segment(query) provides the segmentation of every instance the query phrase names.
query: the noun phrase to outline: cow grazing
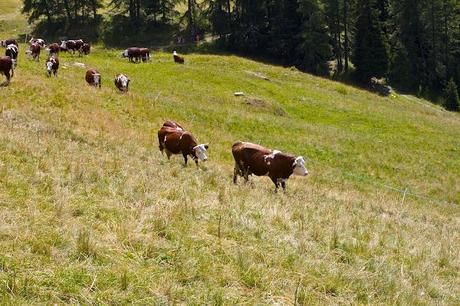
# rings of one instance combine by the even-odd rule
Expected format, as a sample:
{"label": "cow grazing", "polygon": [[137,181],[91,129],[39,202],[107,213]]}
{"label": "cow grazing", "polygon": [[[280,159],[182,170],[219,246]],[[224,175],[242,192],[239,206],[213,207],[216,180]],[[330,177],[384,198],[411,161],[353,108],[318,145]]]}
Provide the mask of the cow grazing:
{"label": "cow grazing", "polygon": [[51,43],[53,44],[48,45],[46,49],[45,49],[47,53],[49,56],[56,55],[59,53],[60,49],[59,44],[55,43]]}
{"label": "cow grazing", "polygon": [[31,44],[39,44],[43,49],[45,46],[45,41],[43,39],[39,38],[31,38],[29,42]]}
{"label": "cow grazing", "polygon": [[81,50],[84,55],[86,55],[90,54],[91,47],[89,43],[84,43],[82,46]]}
{"label": "cow grazing", "polygon": [[127,57],[131,62],[140,62],[141,56],[141,52],[140,48],[134,47],[132,47],[127,49],[122,52],[122,57],[125,58]]}
{"label": "cow grazing", "polygon": [[146,62],[150,60],[150,50],[147,48],[140,48],[140,55],[143,62]]}
{"label": "cow grazing", "polygon": [[48,77],[51,77],[52,72],[56,78],[59,67],[59,61],[57,57],[53,55],[54,56],[49,57],[46,62],[46,69]]}
{"label": "cow grazing", "polygon": [[85,78],[88,84],[93,86],[101,88],[101,76],[99,72],[95,69],[90,69],[86,71],[86,76]]}
{"label": "cow grazing", "polygon": [[127,92],[128,90],[130,80],[126,75],[122,74],[118,74],[115,79],[114,82],[116,87],[122,92]]}
{"label": "cow grazing", "polygon": [[79,53],[79,55],[81,55],[82,49],[84,43],[83,40],[79,39],[77,40],[71,40],[61,41],[61,43],[60,47],[61,51],[67,51],[72,53],[73,56],[77,50]]}
{"label": "cow grazing", "polygon": [[184,64],[185,62],[184,58],[178,55],[176,51],[174,51],[173,54],[174,61],[175,63]]}
{"label": "cow grazing", "polygon": [[16,40],[14,39],[9,39],[5,40],[2,40],[1,42],[1,46],[6,47],[9,45],[13,44],[17,46],[18,48],[18,44]]}
{"label": "cow grazing", "polygon": [[[11,79],[14,75],[13,64],[13,62],[11,58],[7,56],[3,56],[5,57],[0,57],[0,74],[4,74],[6,78],[7,82],[8,85]],[[11,71],[11,75],[10,73]]]}
{"label": "cow grazing", "polygon": [[207,159],[206,153],[209,148],[207,144],[198,144],[195,138],[191,133],[184,130],[180,125],[173,121],[166,121],[158,132],[159,149],[163,154],[164,150],[169,160],[172,154],[182,154],[186,165],[188,161],[188,156],[190,156],[195,162],[198,167],[198,161],[206,161]]}
{"label": "cow grazing", "polygon": [[259,145],[246,142],[237,142],[232,147],[232,152],[235,162],[233,181],[236,185],[238,175],[243,177],[247,183],[249,175],[253,174],[257,176],[269,176],[272,181],[275,185],[275,192],[277,192],[280,184],[285,192],[286,189],[286,181],[292,174],[301,176],[305,176],[309,173],[305,167],[305,159],[301,156],[298,157],[278,151],[268,149]]}
{"label": "cow grazing", "polygon": [[17,58],[19,51],[17,46],[13,44],[11,44],[6,47],[5,54],[6,56],[10,57],[13,63],[13,68],[16,68],[17,64]]}
{"label": "cow grazing", "polygon": [[29,48],[29,52],[26,52],[31,55],[33,59],[39,61],[40,54],[41,50],[41,46],[38,44],[31,44]]}

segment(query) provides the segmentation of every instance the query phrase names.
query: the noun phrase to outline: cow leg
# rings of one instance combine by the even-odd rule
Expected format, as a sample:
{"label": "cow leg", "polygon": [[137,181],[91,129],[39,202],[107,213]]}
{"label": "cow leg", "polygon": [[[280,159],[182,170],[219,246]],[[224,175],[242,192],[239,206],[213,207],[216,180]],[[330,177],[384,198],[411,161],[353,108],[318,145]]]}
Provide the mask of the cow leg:
{"label": "cow leg", "polygon": [[187,166],[188,160],[187,154],[183,153],[184,160],[185,164],[185,166]]}
{"label": "cow leg", "polygon": [[281,183],[281,185],[283,189],[284,192],[286,192],[286,182],[283,180]]}
{"label": "cow leg", "polygon": [[272,181],[275,185],[275,193],[277,193],[279,188],[279,184],[280,186],[278,179],[271,177],[270,177]]}
{"label": "cow leg", "polygon": [[236,184],[237,184],[237,177],[240,173],[239,169],[237,164],[235,164],[233,178],[233,183]]}

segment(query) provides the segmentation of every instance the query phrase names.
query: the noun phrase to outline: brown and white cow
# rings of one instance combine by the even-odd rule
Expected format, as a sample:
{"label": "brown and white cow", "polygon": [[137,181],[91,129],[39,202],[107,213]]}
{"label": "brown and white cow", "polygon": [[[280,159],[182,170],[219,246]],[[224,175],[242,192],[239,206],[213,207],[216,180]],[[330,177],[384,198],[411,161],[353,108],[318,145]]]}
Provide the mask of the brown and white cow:
{"label": "brown and white cow", "polygon": [[61,51],[67,51],[72,53],[73,56],[77,50],[79,53],[80,56],[81,54],[81,50],[84,43],[82,39],[77,39],[79,40],[71,40],[61,41],[61,43],[60,47]]}
{"label": "brown and white cow", "polygon": [[11,44],[7,46],[5,52],[5,56],[7,56],[11,58],[13,63],[13,68],[16,68],[17,64],[17,58],[19,51],[17,46],[13,44]]}
{"label": "brown and white cow", "polygon": [[39,44],[43,49],[45,46],[45,41],[43,39],[39,38],[34,38],[32,37],[29,42],[31,44]]}
{"label": "brown and white cow", "polygon": [[140,48],[140,55],[143,62],[146,62],[150,60],[150,50],[147,48]]}
{"label": "brown and white cow", "polygon": [[91,47],[89,43],[84,43],[81,48],[81,52],[85,55],[91,54],[90,53]]}
{"label": "brown and white cow", "polygon": [[99,72],[95,69],[90,69],[88,70],[87,70],[85,78],[88,84],[93,86],[101,88],[101,76]]}
{"label": "brown and white cow", "polygon": [[34,44],[36,43],[32,44],[31,44],[27,53],[35,60],[39,61],[40,54],[41,50],[41,46],[38,44]]}
{"label": "brown and white cow", "polygon": [[169,160],[172,154],[183,154],[185,165],[187,165],[189,155],[194,160],[197,166],[199,161],[206,161],[207,157],[206,153],[209,147],[207,144],[199,144],[195,138],[190,132],[186,131],[177,123],[173,121],[166,121],[158,132],[159,149],[163,154],[164,150]]}
{"label": "brown and white cow", "polygon": [[176,51],[173,51],[173,56],[175,63],[184,64],[185,62],[184,58],[178,55]]}
{"label": "brown and white cow", "polygon": [[275,192],[277,192],[280,184],[285,192],[286,189],[286,181],[292,174],[302,176],[308,175],[308,171],[305,166],[305,159],[301,156],[297,157],[293,155],[280,152],[280,151],[268,149],[259,145],[246,142],[236,142],[232,147],[232,152],[235,162],[233,181],[236,185],[238,175],[243,177],[247,183],[249,175],[253,174],[257,176],[269,176],[272,181],[275,185]]}
{"label": "brown and white cow", "polygon": [[18,48],[18,44],[16,40],[14,39],[6,39],[8,40],[4,40],[0,41],[1,46],[6,47],[11,44],[13,44],[17,46]]}
{"label": "brown and white cow", "polygon": [[[0,74],[4,74],[6,78],[7,82],[8,85],[10,81],[12,76],[14,76],[13,63],[12,59],[10,57],[6,56],[2,57],[0,57]],[[10,73],[11,71],[11,75]]]}
{"label": "brown and white cow", "polygon": [[141,58],[141,49],[136,47],[130,47],[122,52],[122,57],[125,58],[127,57],[131,62],[140,62]]}
{"label": "brown and white cow", "polygon": [[56,78],[59,67],[59,59],[54,55],[50,57],[49,57],[46,62],[46,68],[48,77],[51,77],[52,72]]}
{"label": "brown and white cow", "polygon": [[127,92],[128,90],[130,80],[126,75],[122,74],[118,74],[115,79],[114,82],[116,87],[122,92]]}
{"label": "brown and white cow", "polygon": [[53,43],[49,45],[48,45],[46,49],[45,49],[47,53],[50,56],[59,54],[60,48],[58,43]]}

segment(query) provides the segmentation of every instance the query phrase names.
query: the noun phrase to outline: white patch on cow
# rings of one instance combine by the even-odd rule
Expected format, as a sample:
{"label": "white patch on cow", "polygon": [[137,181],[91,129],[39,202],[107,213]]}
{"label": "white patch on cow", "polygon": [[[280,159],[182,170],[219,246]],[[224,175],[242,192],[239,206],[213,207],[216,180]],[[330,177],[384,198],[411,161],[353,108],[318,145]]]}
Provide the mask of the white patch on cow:
{"label": "white patch on cow", "polygon": [[293,174],[296,175],[300,176],[304,176],[308,175],[308,171],[305,166],[305,161],[303,157],[302,156],[298,156],[295,160],[293,164]]}
{"label": "white patch on cow", "polygon": [[52,60],[51,60],[47,62],[46,65],[46,66],[48,73],[51,73],[53,64],[54,64]]}
{"label": "white patch on cow", "polygon": [[206,153],[207,151],[206,146],[205,144],[201,144],[196,146],[192,149],[194,150],[196,155],[200,161],[206,161],[207,159]]}
{"label": "white patch on cow", "polygon": [[66,41],[61,41],[61,43],[60,47],[64,49],[67,49],[66,45]]}
{"label": "white patch on cow", "polygon": [[273,160],[277,154],[281,153],[281,151],[275,150],[273,150],[271,154],[267,155],[264,157],[264,161],[269,165],[271,164],[271,160]]}
{"label": "white patch on cow", "polygon": [[100,79],[100,74],[93,74],[94,85],[99,85]]}
{"label": "white patch on cow", "polygon": [[124,50],[122,54],[124,57],[128,57],[128,49]]}
{"label": "white patch on cow", "polygon": [[12,59],[12,62],[13,68],[16,68],[17,64],[17,60],[16,59]]}
{"label": "white patch on cow", "polygon": [[178,55],[176,51],[173,51],[173,55],[176,56]]}

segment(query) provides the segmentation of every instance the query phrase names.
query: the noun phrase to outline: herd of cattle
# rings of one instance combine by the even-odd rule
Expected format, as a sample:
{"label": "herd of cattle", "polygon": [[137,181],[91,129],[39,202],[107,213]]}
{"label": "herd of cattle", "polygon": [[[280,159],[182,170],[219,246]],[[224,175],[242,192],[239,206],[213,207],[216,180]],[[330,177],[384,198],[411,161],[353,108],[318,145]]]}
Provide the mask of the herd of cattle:
{"label": "herd of cattle", "polygon": [[[296,156],[265,148],[259,145],[247,142],[236,142],[232,147],[232,153],[235,161],[233,181],[237,185],[237,179],[240,175],[247,183],[249,175],[268,176],[275,185],[275,192],[281,187],[286,191],[286,180],[292,175],[306,176],[308,172],[305,166],[305,159],[301,156]],[[182,154],[186,166],[189,156],[198,165],[199,161],[206,161],[209,146],[205,144],[199,144],[193,134],[185,130],[181,125],[176,122],[168,120],[163,125],[158,132],[158,140],[161,153],[166,153],[168,160],[174,154]],[[90,45],[81,39],[62,41],[61,44],[55,43],[46,45],[43,39],[37,39],[31,38],[29,49],[25,52],[33,59],[39,61],[40,52],[44,47],[48,56],[45,64],[47,76],[57,75],[59,64],[58,53],[63,51],[88,55],[90,51]],[[19,47],[15,39],[0,40],[0,45],[5,47],[5,56],[0,58],[0,73],[5,74],[8,84],[16,69]],[[146,62],[150,60],[150,51],[146,48],[133,48],[123,50],[122,57],[128,58],[130,62]],[[93,86],[100,87],[102,82],[101,75],[96,69],[90,69],[86,71],[85,79],[87,83]],[[121,92],[127,92],[130,80],[125,74],[119,74],[115,77],[114,84]],[[185,60],[174,51],[173,56],[174,62],[184,64]]]}

